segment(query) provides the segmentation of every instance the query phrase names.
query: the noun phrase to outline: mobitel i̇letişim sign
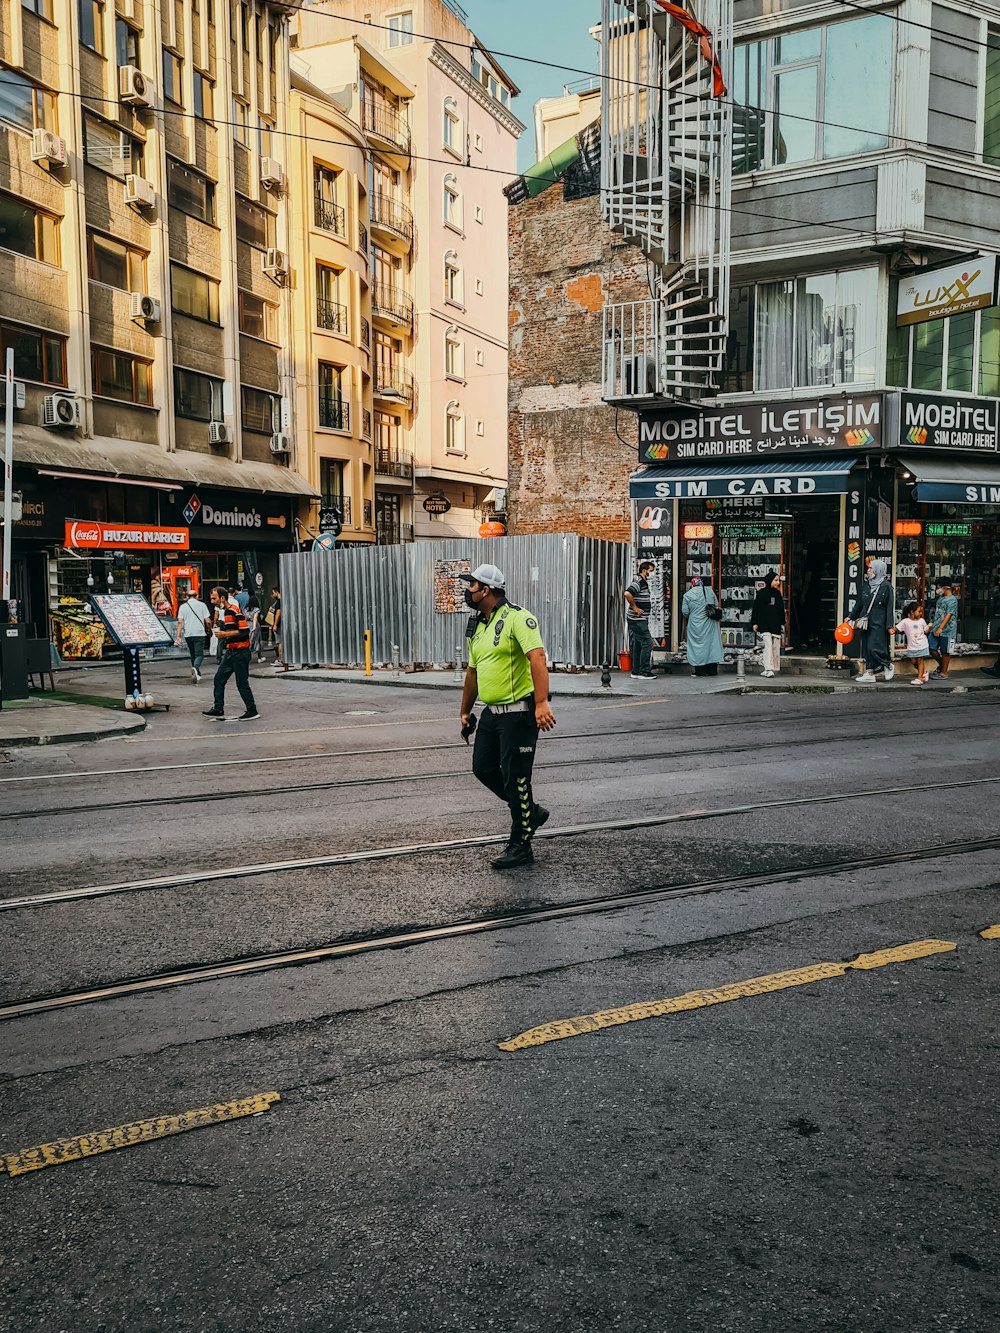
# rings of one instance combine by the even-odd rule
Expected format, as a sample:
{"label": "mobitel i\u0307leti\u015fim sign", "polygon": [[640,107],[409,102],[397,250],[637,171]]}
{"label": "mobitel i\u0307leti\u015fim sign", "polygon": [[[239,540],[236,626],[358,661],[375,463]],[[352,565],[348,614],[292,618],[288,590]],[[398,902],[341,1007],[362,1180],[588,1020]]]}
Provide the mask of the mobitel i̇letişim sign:
{"label": "mobitel i\u0307leti\u015fim sign", "polygon": [[742,403],[722,411],[707,413],[673,408],[639,414],[639,454],[641,463],[669,463],[684,460],[702,461],[713,458],[766,457],[777,455],[820,453],[827,450],[874,449],[881,445],[881,398],[877,395],[841,395],[825,400]]}
{"label": "mobitel i\u0307leti\u015fim sign", "polygon": [[113,549],[138,550],[189,549],[188,528],[158,527],[143,525],[112,525],[90,520],[66,520],[64,546],[70,549]]}
{"label": "mobitel i\u0307leti\u015fim sign", "polygon": [[997,399],[956,397],[922,393],[901,393],[900,401],[899,446],[914,445],[940,449],[958,449],[996,453],[1000,450],[1000,404]]}
{"label": "mobitel i\u0307leti\u015fim sign", "polygon": [[978,258],[919,271],[899,280],[896,326],[914,324],[996,305],[997,255],[986,255]]}

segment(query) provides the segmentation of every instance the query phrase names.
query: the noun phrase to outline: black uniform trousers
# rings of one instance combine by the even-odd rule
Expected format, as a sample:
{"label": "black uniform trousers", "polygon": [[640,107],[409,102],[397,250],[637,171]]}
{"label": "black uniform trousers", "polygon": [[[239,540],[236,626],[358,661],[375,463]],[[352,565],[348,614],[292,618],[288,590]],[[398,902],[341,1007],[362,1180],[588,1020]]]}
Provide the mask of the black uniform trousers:
{"label": "black uniform trousers", "polygon": [[511,840],[526,843],[530,841],[533,831],[533,817],[535,809],[531,785],[532,771],[539,729],[535,720],[534,708],[531,704],[526,711],[496,714],[487,705],[483,710],[476,733],[473,760],[473,771],[478,780],[508,805],[512,816]]}
{"label": "black uniform trousers", "polygon": [[224,709],[224,700],[226,685],[231,675],[235,675],[238,690],[248,712],[256,712],[256,705],[249,681],[250,659],[250,648],[224,649],[214,677],[214,709],[221,713]]}

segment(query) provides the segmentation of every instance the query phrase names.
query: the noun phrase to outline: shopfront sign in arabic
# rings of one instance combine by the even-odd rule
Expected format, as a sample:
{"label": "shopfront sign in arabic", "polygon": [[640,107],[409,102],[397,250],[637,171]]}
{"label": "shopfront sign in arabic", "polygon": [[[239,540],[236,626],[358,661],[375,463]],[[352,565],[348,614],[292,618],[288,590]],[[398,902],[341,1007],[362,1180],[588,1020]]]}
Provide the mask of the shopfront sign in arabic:
{"label": "shopfront sign in arabic", "polygon": [[977,452],[997,453],[1000,448],[1000,400],[985,398],[957,397],[939,394],[903,393],[899,395],[899,417],[898,434],[899,444],[937,449],[958,449]]}
{"label": "shopfront sign in arabic", "polygon": [[98,521],[67,519],[65,523],[65,534],[64,545],[70,549],[157,550],[187,550],[189,546],[188,528],[158,527],[139,525],[107,524]]}
{"label": "shopfront sign in arabic", "polygon": [[899,281],[896,326],[904,326],[993,306],[997,303],[997,255],[987,255],[975,259],[919,271]]}
{"label": "shopfront sign in arabic", "polygon": [[700,412],[674,408],[639,414],[639,461],[658,464],[682,461],[820,453],[830,450],[872,450],[882,447],[882,395],[845,395],[818,401],[801,400],[737,404],[723,410]]}

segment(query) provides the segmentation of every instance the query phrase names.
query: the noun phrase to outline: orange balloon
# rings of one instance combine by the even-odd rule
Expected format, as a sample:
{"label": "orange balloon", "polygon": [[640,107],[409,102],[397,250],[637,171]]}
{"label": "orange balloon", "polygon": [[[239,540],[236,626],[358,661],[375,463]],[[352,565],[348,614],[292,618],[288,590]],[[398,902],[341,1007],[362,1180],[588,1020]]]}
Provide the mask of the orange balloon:
{"label": "orange balloon", "polygon": [[847,644],[851,642],[854,636],[854,629],[846,620],[836,627],[834,634],[835,639],[842,644]]}

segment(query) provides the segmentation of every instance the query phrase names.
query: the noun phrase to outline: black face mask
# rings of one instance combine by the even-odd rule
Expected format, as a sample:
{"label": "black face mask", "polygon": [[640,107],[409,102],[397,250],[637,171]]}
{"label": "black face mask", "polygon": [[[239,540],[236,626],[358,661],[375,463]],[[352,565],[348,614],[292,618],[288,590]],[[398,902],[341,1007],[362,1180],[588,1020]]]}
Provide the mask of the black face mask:
{"label": "black face mask", "polygon": [[479,605],[474,599],[473,595],[470,589],[466,589],[464,593],[465,604],[472,610],[475,611],[479,609]]}

